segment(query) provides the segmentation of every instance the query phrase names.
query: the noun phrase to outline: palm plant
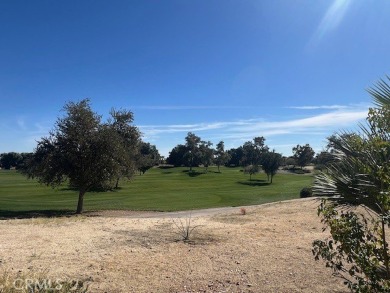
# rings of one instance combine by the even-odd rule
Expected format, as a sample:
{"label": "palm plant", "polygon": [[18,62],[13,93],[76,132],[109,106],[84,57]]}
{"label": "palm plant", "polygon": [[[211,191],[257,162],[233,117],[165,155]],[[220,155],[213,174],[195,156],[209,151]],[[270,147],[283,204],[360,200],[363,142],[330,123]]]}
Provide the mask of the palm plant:
{"label": "palm plant", "polygon": [[[390,292],[390,276],[388,244],[386,240],[386,225],[390,224],[390,99],[390,85],[381,79],[377,85],[368,90],[374,101],[376,107],[369,110],[367,124],[360,126],[360,133],[353,133],[347,132],[336,134],[329,138],[334,149],[332,153],[334,157],[333,163],[329,166],[327,172],[321,172],[316,176],[313,188],[313,194],[319,196],[326,196],[317,212],[322,215],[322,222],[330,228],[331,237],[325,241],[316,240],[313,244],[313,253],[316,259],[322,258],[326,260],[327,266],[333,268],[333,274],[342,278],[352,291],[359,292]],[[365,213],[358,212],[357,206],[365,208]]]}

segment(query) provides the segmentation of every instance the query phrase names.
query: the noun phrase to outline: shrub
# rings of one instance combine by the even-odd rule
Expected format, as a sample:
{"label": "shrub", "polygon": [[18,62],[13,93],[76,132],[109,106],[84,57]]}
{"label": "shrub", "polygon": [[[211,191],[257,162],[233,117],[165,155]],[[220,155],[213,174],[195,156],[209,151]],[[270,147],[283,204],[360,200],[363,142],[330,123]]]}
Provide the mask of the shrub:
{"label": "shrub", "polygon": [[192,221],[192,217],[191,212],[183,221],[180,217],[177,221],[172,219],[172,221],[176,229],[176,233],[180,238],[183,242],[189,242],[193,231],[200,226],[198,225],[193,225]]}
{"label": "shrub", "polygon": [[301,189],[300,194],[300,198],[304,198],[311,197],[312,195],[312,189],[309,187],[305,187]]}

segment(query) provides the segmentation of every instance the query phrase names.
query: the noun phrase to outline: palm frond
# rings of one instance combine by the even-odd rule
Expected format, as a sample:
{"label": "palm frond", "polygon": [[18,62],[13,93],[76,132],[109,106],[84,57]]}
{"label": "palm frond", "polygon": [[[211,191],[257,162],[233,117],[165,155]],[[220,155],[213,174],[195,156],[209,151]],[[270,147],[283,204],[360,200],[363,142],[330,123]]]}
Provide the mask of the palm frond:
{"label": "palm frond", "polygon": [[[379,107],[388,106],[390,105],[390,84],[385,81],[385,80],[381,79],[376,85],[366,90],[371,95],[374,100],[374,104]],[[387,80],[390,81],[390,77],[386,76]]]}

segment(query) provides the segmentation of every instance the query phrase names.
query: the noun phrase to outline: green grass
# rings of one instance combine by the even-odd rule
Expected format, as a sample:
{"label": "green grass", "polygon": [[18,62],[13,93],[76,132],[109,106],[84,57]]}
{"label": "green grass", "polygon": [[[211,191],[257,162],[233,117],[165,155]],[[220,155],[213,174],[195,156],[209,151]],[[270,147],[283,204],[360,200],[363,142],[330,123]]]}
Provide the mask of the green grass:
{"label": "green grass", "polygon": [[[119,189],[111,192],[104,192],[86,193],[84,204],[84,211],[93,210],[121,209],[138,210],[172,211],[229,206],[252,205],[290,199],[299,198],[299,192],[302,188],[311,184],[313,179],[311,175],[277,174],[272,185],[267,183],[265,174],[258,174],[252,177],[252,181],[237,168],[221,168],[222,173],[217,173],[217,168],[211,167],[207,174],[203,174],[203,168],[194,168],[195,173],[189,174],[187,168],[171,168],[165,169],[153,168],[141,176],[137,175],[131,182],[122,181]],[[28,180],[20,174],[14,171],[0,170],[0,216],[11,216],[20,214],[27,211],[39,211],[53,214],[76,210],[78,192],[73,190],[69,190],[66,186],[55,189],[39,184],[33,180]]]}

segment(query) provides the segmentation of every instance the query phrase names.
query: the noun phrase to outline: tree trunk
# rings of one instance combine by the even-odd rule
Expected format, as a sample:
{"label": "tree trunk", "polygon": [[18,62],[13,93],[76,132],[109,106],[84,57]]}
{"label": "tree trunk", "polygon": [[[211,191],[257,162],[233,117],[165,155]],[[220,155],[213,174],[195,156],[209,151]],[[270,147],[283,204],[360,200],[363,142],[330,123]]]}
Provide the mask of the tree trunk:
{"label": "tree trunk", "polygon": [[80,190],[79,192],[79,196],[77,208],[76,214],[81,214],[83,211],[83,202],[85,191]]}
{"label": "tree trunk", "polygon": [[220,174],[220,165],[216,165],[218,166],[218,171]]}
{"label": "tree trunk", "polygon": [[272,184],[273,180],[273,175],[271,175],[271,179],[270,183]]}
{"label": "tree trunk", "polygon": [[118,189],[119,183],[120,178],[118,177],[116,181],[115,189]]}

